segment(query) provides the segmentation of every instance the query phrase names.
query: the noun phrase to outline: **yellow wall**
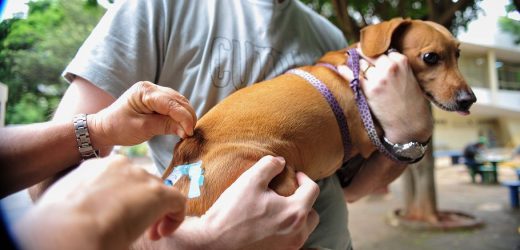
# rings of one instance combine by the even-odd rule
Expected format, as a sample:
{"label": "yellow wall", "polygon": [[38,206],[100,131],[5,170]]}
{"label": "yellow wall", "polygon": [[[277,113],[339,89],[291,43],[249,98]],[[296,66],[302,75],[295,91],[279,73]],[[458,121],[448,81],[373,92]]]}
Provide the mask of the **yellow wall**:
{"label": "yellow wall", "polygon": [[433,138],[434,146],[435,150],[461,150],[466,145],[471,142],[475,142],[482,136],[488,139],[488,146],[493,147],[503,147],[512,148],[520,145],[520,118],[506,117],[493,117],[474,115],[462,116],[455,113],[442,111],[434,107],[435,127]]}
{"label": "yellow wall", "polygon": [[501,118],[501,126],[503,129],[503,131],[507,131],[507,135],[505,132],[503,140],[506,147],[515,147],[519,145],[520,145],[520,118],[506,118],[508,119],[503,118],[502,120]]}

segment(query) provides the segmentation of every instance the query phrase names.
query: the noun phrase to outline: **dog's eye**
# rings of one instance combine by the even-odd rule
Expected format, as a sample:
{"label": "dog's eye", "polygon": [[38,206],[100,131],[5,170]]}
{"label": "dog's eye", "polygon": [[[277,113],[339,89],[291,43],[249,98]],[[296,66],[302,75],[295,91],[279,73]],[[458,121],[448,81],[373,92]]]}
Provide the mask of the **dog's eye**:
{"label": "dog's eye", "polygon": [[460,56],[460,50],[457,50],[456,53],[456,58],[459,58]]}
{"label": "dog's eye", "polygon": [[431,65],[437,64],[440,58],[438,54],[436,53],[425,53],[423,56],[423,61],[428,64]]}

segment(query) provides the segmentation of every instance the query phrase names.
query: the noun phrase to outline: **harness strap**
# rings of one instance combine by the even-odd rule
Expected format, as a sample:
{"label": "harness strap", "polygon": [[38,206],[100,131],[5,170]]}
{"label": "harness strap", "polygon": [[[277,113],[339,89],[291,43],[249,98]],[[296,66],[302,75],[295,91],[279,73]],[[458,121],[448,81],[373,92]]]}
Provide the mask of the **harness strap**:
{"label": "harness strap", "polygon": [[378,136],[374,125],[372,116],[365,96],[360,87],[360,82],[359,78],[360,72],[360,56],[358,52],[354,48],[347,51],[349,55],[347,63],[347,66],[352,70],[354,78],[350,83],[350,87],[353,89],[359,113],[361,117],[366,131],[371,141],[376,148],[382,153],[391,159],[397,162],[402,162],[389,152],[383,144]]}
{"label": "harness strap", "polygon": [[292,69],[286,72],[292,74],[299,76],[304,79],[317,89],[327,101],[335,116],[337,122],[340,129],[344,151],[343,163],[347,162],[347,158],[351,149],[351,141],[346,119],[343,111],[338,102],[326,85],[321,81],[311,74],[303,70],[299,69]]}

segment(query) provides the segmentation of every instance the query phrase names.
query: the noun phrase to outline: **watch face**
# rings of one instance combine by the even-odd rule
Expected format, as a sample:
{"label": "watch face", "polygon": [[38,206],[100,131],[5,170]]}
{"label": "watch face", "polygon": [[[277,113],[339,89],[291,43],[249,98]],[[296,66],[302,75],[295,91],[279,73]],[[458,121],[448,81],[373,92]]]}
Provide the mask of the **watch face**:
{"label": "watch face", "polygon": [[425,151],[423,146],[416,142],[411,142],[406,144],[405,144],[399,149],[395,152],[397,153],[401,156],[406,157],[411,159],[415,159],[420,157],[424,154],[424,150]]}

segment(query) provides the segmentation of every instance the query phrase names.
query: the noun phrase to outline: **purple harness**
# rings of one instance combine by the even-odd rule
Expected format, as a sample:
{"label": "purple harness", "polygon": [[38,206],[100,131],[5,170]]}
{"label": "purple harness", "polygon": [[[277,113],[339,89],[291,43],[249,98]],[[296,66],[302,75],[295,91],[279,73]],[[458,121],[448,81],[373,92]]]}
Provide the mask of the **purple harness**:
{"label": "purple harness", "polygon": [[347,124],[347,121],[344,115],[344,113],[338,102],[329,89],[318,79],[311,74],[307,72],[300,69],[292,69],[287,72],[298,76],[304,79],[317,89],[323,96],[327,101],[333,112],[335,114],[336,120],[340,129],[344,151],[343,164],[348,160],[347,157],[349,155],[351,144],[350,136]]}
{"label": "purple harness", "polygon": [[[356,49],[350,49],[346,52],[349,54],[347,65],[353,72],[354,79],[350,82],[350,86],[354,92],[357,106],[365,128],[371,141],[378,150],[394,161],[401,162],[384,147],[377,134],[369,107],[366,98],[359,85],[360,83],[359,79],[360,67],[359,63],[360,57]],[[344,149],[344,154],[343,163],[346,163],[351,147],[350,135],[348,130],[347,121],[339,104],[325,84],[311,74],[299,69],[293,69],[286,72],[297,75],[305,79],[323,95],[329,104],[335,115],[341,132]],[[336,72],[338,72],[335,66],[325,63],[320,63],[317,65],[326,67]]]}

